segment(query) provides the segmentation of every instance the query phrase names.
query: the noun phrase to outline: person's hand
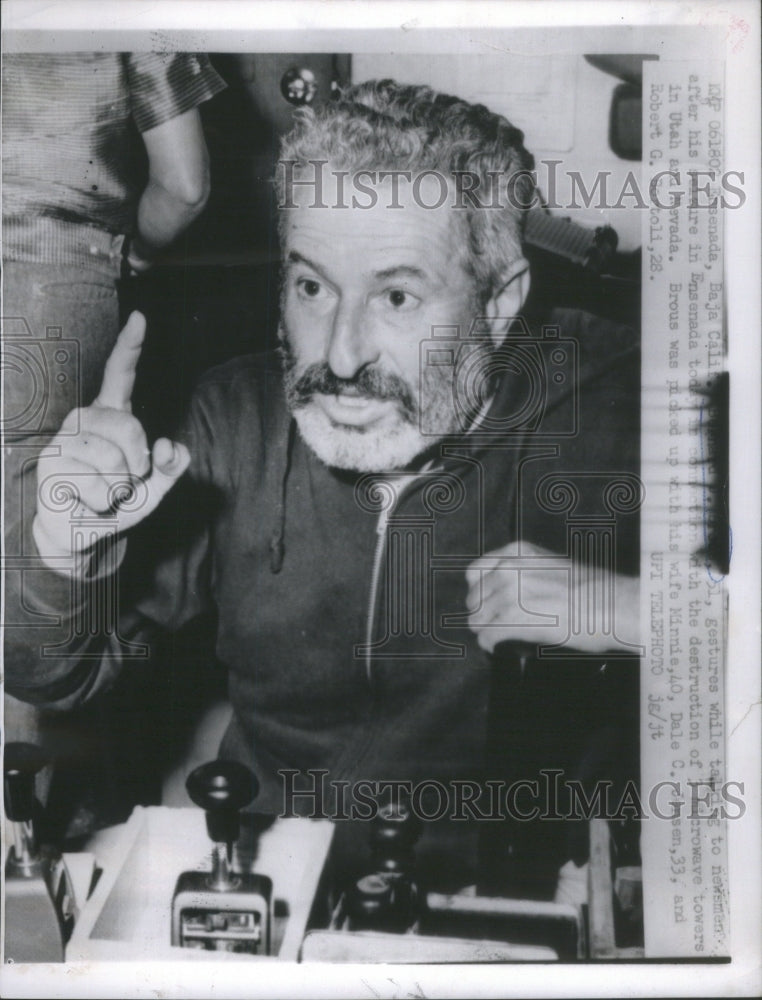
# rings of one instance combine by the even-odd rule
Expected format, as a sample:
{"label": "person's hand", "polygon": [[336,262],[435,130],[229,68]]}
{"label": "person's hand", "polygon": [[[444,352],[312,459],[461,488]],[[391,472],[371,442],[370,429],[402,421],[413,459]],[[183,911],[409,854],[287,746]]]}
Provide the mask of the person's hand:
{"label": "person's hand", "polygon": [[123,248],[122,263],[122,278],[137,277],[149,270],[155,263],[155,257],[146,251],[138,234],[126,238]]}
{"label": "person's hand", "polygon": [[102,536],[123,532],[141,521],[151,513],[188,466],[191,456],[184,445],[160,437],[149,450],[143,426],[131,413],[131,398],[146,325],[143,315],[134,311],[121,332],[105,367],[100,392],[91,406],[72,411],[64,420],[60,430],[38,461],[37,478],[37,510],[32,533],[41,558],[52,568],[62,568],[61,560],[88,549]]}
{"label": "person's hand", "polygon": [[603,654],[624,644],[636,646],[639,642],[639,584],[637,579],[574,563],[570,559],[528,542],[514,542],[474,561],[466,571],[468,622],[481,647],[491,653],[499,642],[508,640],[538,646],[563,644],[582,653]]}

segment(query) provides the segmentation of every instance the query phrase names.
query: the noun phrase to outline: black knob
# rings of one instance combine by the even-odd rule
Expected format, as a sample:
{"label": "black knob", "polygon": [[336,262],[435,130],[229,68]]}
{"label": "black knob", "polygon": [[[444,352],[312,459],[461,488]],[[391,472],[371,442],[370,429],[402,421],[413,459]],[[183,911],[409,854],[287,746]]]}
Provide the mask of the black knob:
{"label": "black knob", "polygon": [[349,892],[347,902],[347,913],[352,929],[385,929],[394,900],[392,887],[381,875],[371,874],[359,879]]}
{"label": "black knob", "polygon": [[422,829],[422,823],[413,811],[409,803],[401,801],[397,803],[390,803],[380,807],[374,819],[370,838],[372,847],[376,849],[387,850],[410,848],[414,845],[420,836]]}
{"label": "black knob", "polygon": [[5,745],[4,754],[4,799],[7,818],[15,822],[25,822],[34,819],[37,808],[35,793],[35,776],[49,762],[49,758],[39,746],[25,742],[10,742]]}
{"label": "black knob", "polygon": [[388,850],[377,849],[373,855],[374,868],[377,873],[391,879],[400,879],[413,876],[416,866],[415,853],[411,847],[395,846]]}
{"label": "black knob", "polygon": [[373,930],[382,932],[401,933],[405,932],[414,920],[413,905],[413,890],[409,884],[396,883],[380,873],[373,873],[358,879],[348,894],[346,909],[350,930]]}
{"label": "black knob", "polygon": [[211,839],[217,843],[231,843],[237,839],[239,831],[239,812],[255,798],[259,790],[259,784],[255,775],[241,762],[228,760],[215,760],[196,768],[187,778],[186,787],[191,800],[206,811],[207,828]]}
{"label": "black knob", "polygon": [[314,74],[310,69],[303,67],[292,67],[284,73],[280,85],[282,95],[291,105],[300,106],[312,103],[318,90],[318,85]]}

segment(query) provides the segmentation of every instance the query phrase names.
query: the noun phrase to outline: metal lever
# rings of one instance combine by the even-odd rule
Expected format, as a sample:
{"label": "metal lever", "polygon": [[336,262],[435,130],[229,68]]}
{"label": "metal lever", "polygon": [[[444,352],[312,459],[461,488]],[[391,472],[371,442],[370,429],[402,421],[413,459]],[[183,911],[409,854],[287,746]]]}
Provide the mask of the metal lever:
{"label": "metal lever", "polygon": [[6,816],[12,825],[13,843],[8,859],[9,869],[15,873],[31,876],[33,866],[39,859],[33,821],[39,808],[35,793],[35,781],[37,773],[49,762],[41,748],[34,744],[22,742],[6,743],[4,755],[4,797]]}
{"label": "metal lever", "polygon": [[39,817],[40,807],[35,794],[35,776],[50,760],[38,745],[22,742],[8,742],[4,749],[4,792],[5,814],[10,824],[13,840],[6,863],[5,896],[5,959],[17,962],[46,962],[63,961],[65,944],[73,922],[73,891],[60,857],[54,850],[42,851],[37,842],[34,823]]}
{"label": "metal lever", "polygon": [[232,860],[232,849],[240,831],[240,810],[251,803],[259,792],[259,783],[256,777],[247,767],[237,761],[219,760],[206,763],[195,769],[186,780],[186,788],[192,801],[205,810],[208,834],[214,843],[212,858],[212,873],[209,880],[211,888],[223,891],[238,883],[228,870]]}
{"label": "metal lever", "polygon": [[172,943],[184,947],[255,954],[270,954],[272,912],[272,883],[268,877],[247,872],[232,872],[233,846],[240,833],[240,810],[252,802],[259,790],[259,784],[254,774],[238,761],[216,760],[198,767],[187,777],[186,788],[192,801],[205,810],[207,829],[213,844],[211,873],[185,872],[179,876],[173,901],[172,924]]}

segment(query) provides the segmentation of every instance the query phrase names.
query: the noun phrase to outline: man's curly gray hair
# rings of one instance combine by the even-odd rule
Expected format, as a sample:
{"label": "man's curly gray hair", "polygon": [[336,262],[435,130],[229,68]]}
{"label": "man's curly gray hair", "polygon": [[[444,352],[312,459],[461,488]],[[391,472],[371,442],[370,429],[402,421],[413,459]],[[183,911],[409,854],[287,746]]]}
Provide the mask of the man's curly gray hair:
{"label": "man's curly gray hair", "polygon": [[[280,160],[305,166],[313,160],[328,162],[334,170],[437,171],[450,179],[470,174],[469,187],[476,191],[476,199],[464,196],[459,203],[467,221],[468,245],[466,265],[475,280],[477,293],[484,302],[501,288],[512,264],[520,257],[524,211],[532,202],[536,191],[532,174],[534,159],[523,146],[523,133],[506,119],[480,104],[472,104],[421,85],[402,85],[390,80],[366,82],[343,90],[337,98],[317,108],[303,107],[295,112],[295,126],[281,141]],[[284,205],[284,170],[276,171],[276,187],[279,204]]]}

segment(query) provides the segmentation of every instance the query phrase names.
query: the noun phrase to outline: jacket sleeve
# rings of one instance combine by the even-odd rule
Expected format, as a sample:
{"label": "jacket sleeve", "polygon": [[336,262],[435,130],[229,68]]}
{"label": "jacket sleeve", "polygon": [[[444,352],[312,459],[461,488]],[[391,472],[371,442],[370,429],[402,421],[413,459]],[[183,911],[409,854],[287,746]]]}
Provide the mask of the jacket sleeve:
{"label": "jacket sleeve", "polygon": [[151,641],[160,628],[176,629],[210,607],[209,579],[211,520],[222,489],[219,482],[220,448],[212,445],[216,436],[205,400],[200,395],[193,403],[184,428],[177,436],[189,446],[192,458],[190,469],[148,519],[123,538],[106,539],[91,556],[89,573],[81,579],[48,570],[36,554],[30,525],[26,525],[25,558],[6,572],[4,650],[5,690],[16,698],[45,708],[65,710],[78,706],[109,685],[126,665],[148,659]]}

